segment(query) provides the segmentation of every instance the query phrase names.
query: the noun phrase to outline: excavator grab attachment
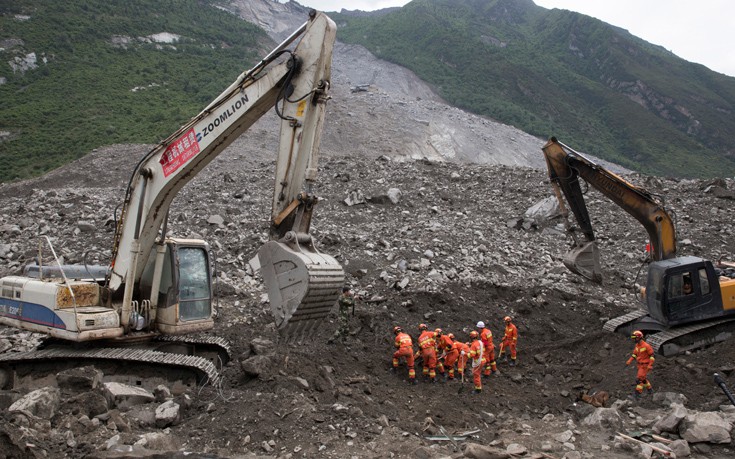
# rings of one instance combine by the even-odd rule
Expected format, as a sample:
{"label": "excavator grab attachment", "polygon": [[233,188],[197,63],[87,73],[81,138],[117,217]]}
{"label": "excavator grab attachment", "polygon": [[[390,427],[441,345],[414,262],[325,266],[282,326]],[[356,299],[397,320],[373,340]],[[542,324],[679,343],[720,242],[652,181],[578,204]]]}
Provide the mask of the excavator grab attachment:
{"label": "excavator grab attachment", "polygon": [[332,308],[344,282],[344,272],[340,264],[332,257],[317,251],[308,235],[299,235],[290,231],[281,241],[270,241],[259,250],[258,255],[261,265],[261,274],[267,289],[273,315],[277,328],[282,335],[289,337],[301,336],[318,327],[327,316]]}
{"label": "excavator grab attachment", "polygon": [[590,241],[576,246],[566,253],[563,259],[563,263],[569,270],[590,280],[597,283],[602,283],[602,272],[600,262],[600,258],[599,249],[596,241]]}

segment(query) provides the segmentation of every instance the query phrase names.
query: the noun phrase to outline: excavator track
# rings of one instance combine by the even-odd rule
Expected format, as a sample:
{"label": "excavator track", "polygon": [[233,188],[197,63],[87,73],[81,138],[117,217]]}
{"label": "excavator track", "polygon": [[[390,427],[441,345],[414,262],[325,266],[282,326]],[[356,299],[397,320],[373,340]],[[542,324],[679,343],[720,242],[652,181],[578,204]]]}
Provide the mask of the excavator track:
{"label": "excavator track", "polygon": [[648,313],[643,310],[636,310],[621,316],[608,320],[603,326],[603,330],[610,332],[616,332],[622,327],[629,323],[634,321],[646,315]]}
{"label": "excavator track", "polygon": [[678,327],[650,335],[645,339],[653,348],[656,353],[666,356],[671,356],[726,340],[732,337],[735,326],[735,318],[727,318],[723,319],[705,322],[692,325]]}
{"label": "excavator track", "polygon": [[78,348],[66,346],[60,346],[17,353],[9,352],[0,355],[0,388],[25,386],[31,380],[40,379],[65,369],[89,365],[98,367],[103,371],[105,381],[116,381],[138,386],[154,386],[160,383],[172,384],[179,392],[185,387],[208,384],[217,385],[222,381],[219,369],[229,361],[230,349],[226,340],[216,337],[189,337],[167,336],[158,338],[152,343],[156,349],[121,347]]}
{"label": "excavator track", "polygon": [[[224,367],[231,359],[231,350],[229,342],[223,338],[215,336],[189,336],[167,335],[156,337],[156,343],[169,343],[173,346],[183,346],[188,349],[190,354],[196,355],[208,359],[214,364],[217,369]],[[166,345],[156,346],[156,350],[166,352],[170,352]]]}
{"label": "excavator track", "polygon": [[[653,348],[655,353],[665,356],[673,356],[687,351],[704,347],[711,344],[729,339],[735,330],[735,317],[703,322],[685,326],[681,326],[661,331],[648,330],[646,340]],[[611,332],[631,333],[633,329],[637,327],[636,322],[648,315],[645,310],[636,310],[608,321],[603,325],[603,330]],[[642,326],[641,330],[646,330],[646,326]]]}

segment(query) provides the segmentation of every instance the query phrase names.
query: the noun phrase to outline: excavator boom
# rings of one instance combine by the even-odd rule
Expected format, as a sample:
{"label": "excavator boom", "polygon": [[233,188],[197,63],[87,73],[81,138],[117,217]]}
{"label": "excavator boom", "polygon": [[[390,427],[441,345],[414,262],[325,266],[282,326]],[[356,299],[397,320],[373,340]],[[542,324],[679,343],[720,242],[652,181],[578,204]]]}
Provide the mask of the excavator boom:
{"label": "excavator boom", "polygon": [[[297,244],[269,243],[264,256],[261,250],[261,267],[278,327],[283,330],[300,305],[320,304],[319,312],[309,316],[314,324],[325,316],[337,296],[344,279],[343,269],[331,256],[318,254],[308,236],[309,224],[315,198],[310,195],[312,182],[316,179],[318,151],[330,84],[332,50],[336,35],[336,25],[326,15],[312,11],[310,19],[252,69],[244,73],[201,112],[146,155],[137,166],[130,182],[116,232],[109,286],[113,292],[125,284],[122,323],[127,325],[133,289],[141,277],[149,255],[166,217],[169,206],[179,190],[239,136],[274,106],[281,120],[280,140],[277,160],[273,206],[273,221],[280,215],[283,221],[276,231],[271,230],[271,239],[278,240],[291,231],[310,243]],[[293,52],[287,47],[300,38]],[[275,275],[287,271],[288,277]]]}
{"label": "excavator boom", "polygon": [[647,191],[630,183],[621,177],[609,171],[552,137],[542,148],[548,167],[549,177],[562,209],[564,208],[563,194],[576,219],[584,236],[584,241],[575,240],[575,245],[565,257],[564,262],[569,269],[594,281],[602,282],[602,275],[599,259],[599,252],[580,183],[580,178],[600,192],[641,223],[648,232],[653,261],[668,259],[676,256],[676,233],[674,223],[669,213],[661,202]]}
{"label": "excavator boom", "polygon": [[572,210],[584,236],[584,241],[575,240],[575,246],[565,258],[565,264],[573,271],[598,282],[602,280],[598,250],[579,179],[583,179],[641,223],[647,231],[651,247],[651,256],[645,288],[640,290],[646,307],[607,321],[602,328],[608,331],[629,334],[635,330],[651,333],[646,339],[656,352],[665,355],[673,355],[727,339],[735,330],[735,273],[729,273],[726,264],[721,261],[716,264],[698,257],[677,255],[676,233],[672,215],[663,205],[660,199],[607,170],[552,137],[542,148],[545,156],[555,193],[565,216],[563,195]]}

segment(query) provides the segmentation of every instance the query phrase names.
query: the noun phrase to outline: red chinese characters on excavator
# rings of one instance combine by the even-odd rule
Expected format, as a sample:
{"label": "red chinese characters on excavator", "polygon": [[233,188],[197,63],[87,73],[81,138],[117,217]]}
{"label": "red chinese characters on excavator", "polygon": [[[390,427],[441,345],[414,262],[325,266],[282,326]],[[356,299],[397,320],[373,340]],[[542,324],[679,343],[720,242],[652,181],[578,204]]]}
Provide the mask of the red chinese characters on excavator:
{"label": "red chinese characters on excavator", "polygon": [[160,160],[165,178],[169,176],[193,157],[200,152],[199,144],[196,139],[193,127],[187,133],[170,144],[162,155]]}

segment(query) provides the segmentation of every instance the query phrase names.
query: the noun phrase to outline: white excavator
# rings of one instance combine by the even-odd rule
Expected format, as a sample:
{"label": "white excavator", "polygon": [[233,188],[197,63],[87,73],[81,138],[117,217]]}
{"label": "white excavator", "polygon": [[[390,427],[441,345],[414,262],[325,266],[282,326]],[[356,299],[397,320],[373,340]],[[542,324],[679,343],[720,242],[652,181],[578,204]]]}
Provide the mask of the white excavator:
{"label": "white excavator", "polygon": [[139,385],[144,366],[161,373],[193,374],[195,382],[216,382],[220,376],[219,367],[229,359],[229,347],[224,339],[199,333],[214,328],[213,311],[212,266],[208,244],[201,240],[167,237],[168,209],[178,192],[239,136],[274,106],[281,121],[269,241],[259,250],[258,257],[276,326],[281,335],[292,338],[317,327],[329,313],[344,282],[344,270],[334,258],[318,251],[309,233],[312,212],[319,199],[310,190],[316,178],[319,143],[330,87],[332,51],[336,35],[335,22],[322,13],[311,10],[308,21],[250,70],[243,73],[202,111],[149,152],[138,162],[127,186],[114,237],[110,266],[61,265],[47,237],[52,262],[44,263],[41,247],[37,263],[27,266],[23,275],[0,278],[0,324],[49,335],[44,344],[34,351],[0,353],[0,389],[17,385],[26,377],[33,378],[41,367],[57,368],[62,362],[68,366],[90,363],[114,365],[104,375],[129,374]]}

